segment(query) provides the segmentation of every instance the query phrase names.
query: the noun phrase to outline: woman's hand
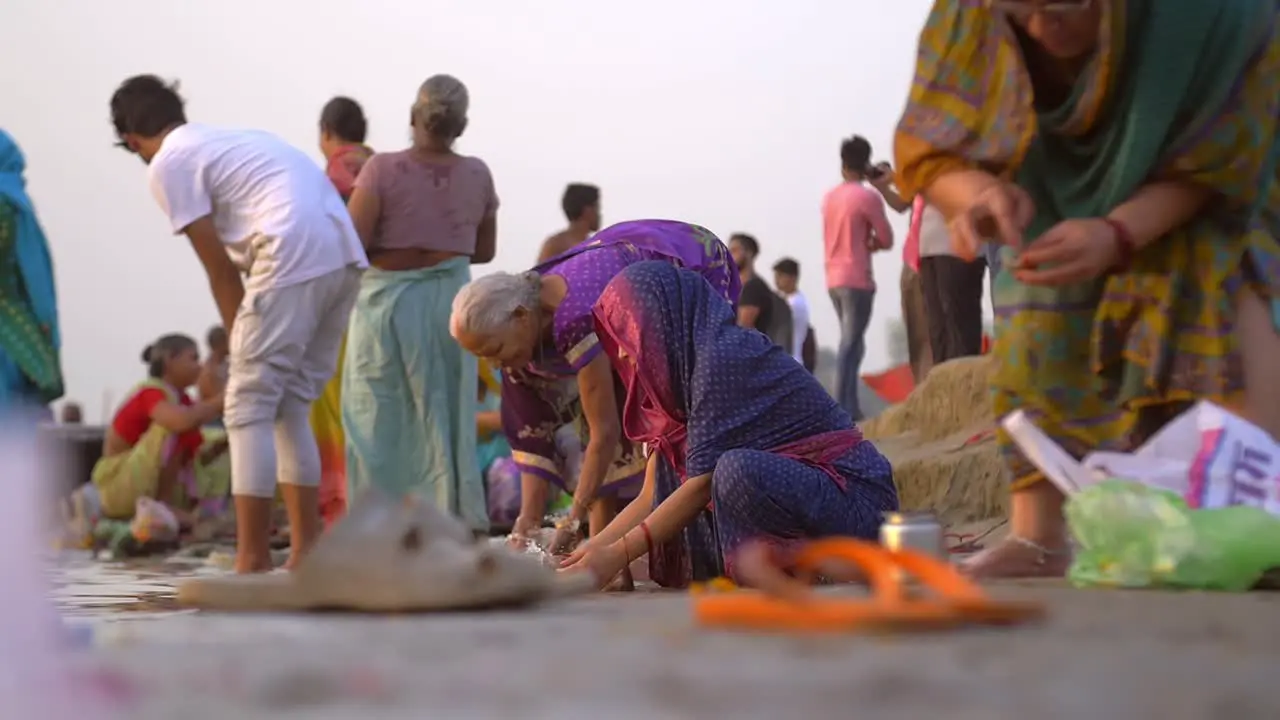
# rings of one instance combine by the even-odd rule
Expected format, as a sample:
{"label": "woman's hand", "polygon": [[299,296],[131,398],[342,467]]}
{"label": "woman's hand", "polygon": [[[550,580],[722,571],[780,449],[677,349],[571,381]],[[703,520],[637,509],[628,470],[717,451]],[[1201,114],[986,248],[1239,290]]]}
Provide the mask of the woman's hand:
{"label": "woman's hand", "polygon": [[559,564],[559,569],[566,570],[580,570],[584,568],[581,564],[592,544],[592,539],[587,539],[579,544],[570,554],[560,559]]}
{"label": "woman's hand", "polygon": [[621,541],[597,546],[590,543],[585,544],[583,553],[574,562],[569,562],[573,557],[567,558],[561,569],[565,572],[591,572],[597,590],[603,590],[621,573],[628,567],[629,561],[626,550]]}
{"label": "woman's hand", "polygon": [[949,226],[953,248],[964,260],[971,260],[976,257],[984,242],[991,240],[1019,249],[1023,243],[1023,233],[1034,217],[1035,210],[1033,201],[1027,193],[1016,185],[1005,182],[998,182],[978,192],[968,207],[950,219]]}
{"label": "woman's hand", "polygon": [[525,540],[532,536],[541,526],[541,518],[521,514],[517,518],[512,529],[511,535],[514,539]]}
{"label": "woman's hand", "polygon": [[220,393],[213,397],[205,400],[198,401],[195,406],[201,420],[199,425],[203,425],[216,419],[222,416],[224,412],[225,398],[224,393]]}
{"label": "woman's hand", "polygon": [[551,542],[547,550],[554,555],[564,555],[573,551],[582,542],[582,521],[571,514],[570,518],[557,523]]}
{"label": "woman's hand", "polygon": [[1089,281],[1103,275],[1117,267],[1121,260],[1121,241],[1114,227],[1104,219],[1068,219],[1055,225],[1034,241],[1019,257],[1014,272],[1015,277],[1021,282],[1034,285],[1055,286]]}

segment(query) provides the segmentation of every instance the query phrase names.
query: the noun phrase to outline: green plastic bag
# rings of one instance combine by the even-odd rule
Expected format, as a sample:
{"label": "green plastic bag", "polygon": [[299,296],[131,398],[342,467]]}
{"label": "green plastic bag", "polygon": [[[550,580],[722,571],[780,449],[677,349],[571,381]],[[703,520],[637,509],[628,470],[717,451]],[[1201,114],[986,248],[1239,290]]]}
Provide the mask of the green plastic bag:
{"label": "green plastic bag", "polygon": [[1129,481],[1109,479],[1069,497],[1064,511],[1079,548],[1067,577],[1077,586],[1164,587],[1210,590],[1243,591],[1253,586],[1269,568],[1280,567],[1280,519],[1257,507],[1237,506],[1228,508],[1192,510],[1179,495]]}

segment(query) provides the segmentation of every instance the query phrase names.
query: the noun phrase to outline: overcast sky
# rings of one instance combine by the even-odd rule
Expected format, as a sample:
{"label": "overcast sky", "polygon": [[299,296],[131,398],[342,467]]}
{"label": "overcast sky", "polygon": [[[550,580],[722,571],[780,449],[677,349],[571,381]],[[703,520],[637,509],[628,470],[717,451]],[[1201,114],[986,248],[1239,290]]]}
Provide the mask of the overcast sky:
{"label": "overcast sky", "polygon": [[[180,80],[192,121],[270,130],[319,157],[316,124],[320,107],[332,94],[350,94],[366,107],[375,149],[398,149],[406,145],[409,107],[420,82],[433,73],[451,72],[469,85],[472,97],[471,123],[459,149],[489,162],[501,200],[498,260],[478,271],[526,269],[543,238],[565,224],[557,202],[566,182],[583,181],[601,185],[606,223],[650,216],[702,223],[722,236],[745,230],[761,240],[764,271],[783,255],[797,258],[821,344],[837,343],[837,325],[821,272],[820,198],[839,179],[838,144],[855,131],[871,139],[878,159],[889,159],[892,133],[908,89],[917,34],[930,0],[802,0],[784,3],[716,0],[603,3],[585,0],[499,1],[286,0],[197,3],[150,0],[6,0],[0,30],[0,85],[7,90],[0,124],[13,134],[28,156],[29,186],[53,249],[59,291],[68,397],[85,403],[88,421],[102,418],[104,398],[116,401],[145,373],[138,357],[143,346],[162,333],[179,331],[201,336],[217,318],[202,270],[184,238],[172,236],[147,190],[144,169],[136,159],[114,148],[107,103],[115,86],[128,75],[149,72]],[[888,364],[886,325],[899,316],[899,251],[876,257],[877,295],[865,369],[878,370]],[[902,235],[906,220],[893,219]]]}

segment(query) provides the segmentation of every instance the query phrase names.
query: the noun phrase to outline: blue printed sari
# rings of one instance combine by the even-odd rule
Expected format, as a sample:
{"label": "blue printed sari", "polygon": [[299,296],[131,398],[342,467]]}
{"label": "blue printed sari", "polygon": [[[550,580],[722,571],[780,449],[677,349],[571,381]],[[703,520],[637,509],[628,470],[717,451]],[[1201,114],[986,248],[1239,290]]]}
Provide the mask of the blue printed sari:
{"label": "blue printed sari", "polygon": [[600,342],[627,389],[622,421],[628,437],[661,455],[655,505],[671,495],[685,478],[711,475],[712,505],[684,530],[680,541],[658,545],[650,557],[650,576],[661,585],[675,587],[721,575],[734,576],[733,555],[746,540],[763,539],[784,547],[801,539],[837,535],[871,538],[877,534],[882,512],[898,508],[890,464],[861,434],[850,418],[809,372],[762,334],[738,327],[733,309],[700,275],[662,262],[642,262],[626,268],[609,285],[593,310]]}

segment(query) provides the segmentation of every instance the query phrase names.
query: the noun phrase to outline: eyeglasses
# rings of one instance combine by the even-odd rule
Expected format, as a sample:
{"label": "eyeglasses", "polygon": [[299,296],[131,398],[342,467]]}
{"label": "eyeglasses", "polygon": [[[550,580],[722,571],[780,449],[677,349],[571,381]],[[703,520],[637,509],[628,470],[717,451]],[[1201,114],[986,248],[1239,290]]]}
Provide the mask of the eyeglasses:
{"label": "eyeglasses", "polygon": [[1067,15],[1080,13],[1090,10],[1093,5],[1093,0],[989,0],[991,9],[1008,14],[1019,19],[1026,19],[1038,13],[1058,15]]}

